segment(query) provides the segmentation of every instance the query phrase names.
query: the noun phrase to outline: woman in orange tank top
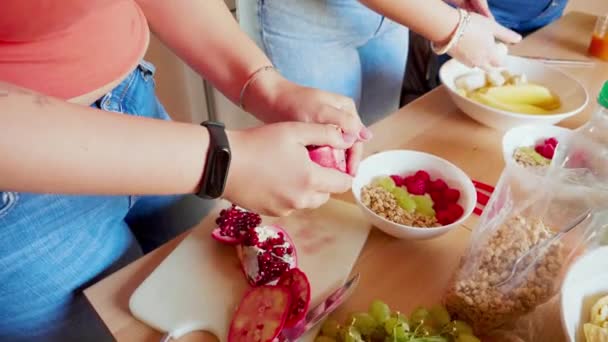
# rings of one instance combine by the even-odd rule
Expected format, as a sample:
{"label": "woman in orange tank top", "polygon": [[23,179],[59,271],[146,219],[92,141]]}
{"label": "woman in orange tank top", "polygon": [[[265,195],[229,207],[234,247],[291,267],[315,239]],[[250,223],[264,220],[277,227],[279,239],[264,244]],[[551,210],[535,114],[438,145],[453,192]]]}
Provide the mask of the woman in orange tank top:
{"label": "woman in orange tank top", "polygon": [[[0,341],[110,341],[102,325],[80,291],[199,221],[208,201],[191,195],[203,190],[201,197],[221,197],[262,214],[285,215],[296,209],[319,207],[328,200],[330,194],[348,191],[361,154],[361,143],[372,135],[361,123],[351,99],[290,83],[270,66],[268,58],[242,33],[222,0],[3,0],[0,12],[0,236]],[[174,52],[235,103],[241,104],[266,125],[243,130],[225,130],[232,157],[229,165],[207,158],[218,141],[204,125],[172,122],[154,94],[154,66],[142,60],[149,42],[149,27]],[[326,145],[348,150],[349,174],[317,165],[309,159],[307,145]],[[174,211],[186,205],[198,210],[194,214]]]}

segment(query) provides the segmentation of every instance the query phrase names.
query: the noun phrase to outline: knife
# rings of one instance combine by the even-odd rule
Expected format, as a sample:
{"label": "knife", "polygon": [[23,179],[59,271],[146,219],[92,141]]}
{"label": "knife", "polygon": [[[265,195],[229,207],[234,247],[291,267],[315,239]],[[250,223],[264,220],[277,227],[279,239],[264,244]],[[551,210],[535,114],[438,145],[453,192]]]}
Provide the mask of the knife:
{"label": "knife", "polygon": [[518,57],[534,60],[549,64],[553,64],[566,66],[568,65],[586,67],[592,67],[596,64],[593,61],[589,60],[570,59],[550,58],[546,57],[534,56],[518,55]]}
{"label": "knife", "polygon": [[343,285],[332,293],[323,301],[313,308],[309,310],[304,319],[294,327],[282,330],[278,337],[273,342],[295,342],[302,336],[316,326],[319,322],[325,318],[344,302],[345,300],[349,298],[358,284],[360,275],[356,274]]}

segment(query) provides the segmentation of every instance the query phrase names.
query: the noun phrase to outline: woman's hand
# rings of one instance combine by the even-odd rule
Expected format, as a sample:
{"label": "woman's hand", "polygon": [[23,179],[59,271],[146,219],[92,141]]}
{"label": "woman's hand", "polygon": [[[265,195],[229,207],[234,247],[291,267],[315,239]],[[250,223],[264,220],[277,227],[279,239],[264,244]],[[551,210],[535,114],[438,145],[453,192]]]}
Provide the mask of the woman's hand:
{"label": "woman's hand", "polygon": [[445,0],[449,3],[463,9],[480,14],[481,15],[493,19],[493,15],[489,8],[487,0]]}
{"label": "woman's hand", "polygon": [[522,39],[519,34],[504,27],[493,20],[476,13],[471,13],[471,19],[463,35],[458,43],[448,51],[449,55],[470,67],[479,67],[486,70],[501,66],[504,58],[507,54],[503,45],[497,43],[497,41],[507,44],[513,44],[518,42]]}
{"label": "woman's hand", "polygon": [[251,84],[244,95],[243,104],[245,108],[263,122],[270,123],[292,121],[311,123],[330,124],[339,127],[345,134],[348,140],[356,141],[352,148],[347,151],[349,171],[354,176],[361,159],[363,150],[361,143],[372,138],[372,132],[362,124],[355,105],[352,99],[344,96],[308,87],[304,87],[287,80],[275,71],[265,71]]}
{"label": "woman's hand", "polygon": [[225,197],[232,202],[247,209],[263,214],[277,216],[284,216],[297,209],[317,208],[325,203],[332,193],[342,193],[351,188],[352,177],[337,170],[320,166],[310,159],[306,145],[325,145],[340,149],[352,148],[352,139],[346,136],[334,125],[292,122],[286,122],[266,125],[242,131],[233,131],[228,133],[232,151],[232,160],[225,192]]}

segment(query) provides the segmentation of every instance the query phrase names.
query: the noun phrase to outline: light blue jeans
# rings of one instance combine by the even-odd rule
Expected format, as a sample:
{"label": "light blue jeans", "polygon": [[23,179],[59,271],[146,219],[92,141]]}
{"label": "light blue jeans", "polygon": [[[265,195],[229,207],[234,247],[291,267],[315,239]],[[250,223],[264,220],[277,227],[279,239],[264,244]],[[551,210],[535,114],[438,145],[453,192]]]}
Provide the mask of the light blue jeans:
{"label": "light blue jeans", "polygon": [[408,52],[409,34],[408,29],[369,9],[356,0],[257,0],[257,6],[246,11],[255,13],[239,13],[243,16],[257,16],[263,49],[281,73],[295,83],[341,94],[350,97],[355,101],[363,122],[368,125],[398,109]]}
{"label": "light blue jeans", "polygon": [[[6,192],[0,191],[0,341],[113,341],[105,327],[83,295],[82,290],[194,225],[207,213],[212,202],[199,200],[193,197],[169,196],[75,196]],[[155,95],[154,68],[149,62],[143,61],[123,82],[93,105],[103,110],[164,120],[170,119]]]}

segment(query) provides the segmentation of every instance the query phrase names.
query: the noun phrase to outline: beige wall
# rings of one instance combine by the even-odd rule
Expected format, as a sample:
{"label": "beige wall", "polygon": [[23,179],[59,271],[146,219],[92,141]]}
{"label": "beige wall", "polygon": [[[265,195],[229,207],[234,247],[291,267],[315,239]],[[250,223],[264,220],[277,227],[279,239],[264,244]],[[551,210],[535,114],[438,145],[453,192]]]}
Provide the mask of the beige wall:
{"label": "beige wall", "polygon": [[156,74],[157,94],[165,107],[174,120],[189,122],[201,121],[207,118],[206,101],[204,94],[203,82],[200,76],[199,76],[168,49],[154,36],[152,36],[149,48],[145,58],[156,65]]}

